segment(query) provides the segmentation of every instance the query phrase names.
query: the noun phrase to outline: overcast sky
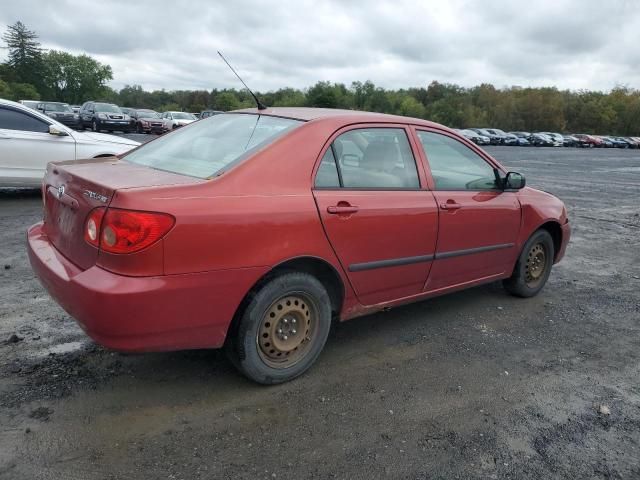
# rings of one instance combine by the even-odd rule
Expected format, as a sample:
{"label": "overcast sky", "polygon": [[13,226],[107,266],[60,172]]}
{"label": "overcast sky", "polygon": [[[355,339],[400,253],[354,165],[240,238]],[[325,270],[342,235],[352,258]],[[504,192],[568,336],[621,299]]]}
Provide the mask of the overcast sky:
{"label": "overcast sky", "polygon": [[0,0],[0,30],[19,20],[38,33],[44,47],[88,54],[113,67],[114,77],[111,86],[118,89],[127,84],[140,84],[146,89],[201,89],[240,87],[215,52],[221,50],[253,89],[264,91],[287,86],[305,88],[320,80],[348,83],[355,80],[371,80],[377,85],[394,88],[427,85],[433,80],[470,86],[486,82],[499,86],[556,86],[560,88],[608,90],[619,84],[640,88],[640,3],[636,0],[493,0],[335,1],[181,0],[71,1]]}

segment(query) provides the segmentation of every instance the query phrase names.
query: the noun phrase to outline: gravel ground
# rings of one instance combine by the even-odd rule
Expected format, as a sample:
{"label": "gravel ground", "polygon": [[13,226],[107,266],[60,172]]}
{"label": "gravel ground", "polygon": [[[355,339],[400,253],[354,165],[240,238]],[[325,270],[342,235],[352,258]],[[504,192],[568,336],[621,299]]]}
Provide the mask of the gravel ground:
{"label": "gravel ground", "polygon": [[490,151],[506,165],[527,175],[528,183],[559,195],[568,205],[574,234],[565,259],[556,266],[544,291],[535,298],[523,300],[508,296],[496,283],[337,325],[317,365],[299,380],[272,388],[255,385],[238,375],[217,350],[139,355],[116,354],[93,344],[44,291],[29,268],[24,246],[25,228],[41,218],[41,202],[37,192],[0,192],[0,479],[178,479],[221,478],[246,479],[495,478],[640,478],[640,151],[494,147]]}

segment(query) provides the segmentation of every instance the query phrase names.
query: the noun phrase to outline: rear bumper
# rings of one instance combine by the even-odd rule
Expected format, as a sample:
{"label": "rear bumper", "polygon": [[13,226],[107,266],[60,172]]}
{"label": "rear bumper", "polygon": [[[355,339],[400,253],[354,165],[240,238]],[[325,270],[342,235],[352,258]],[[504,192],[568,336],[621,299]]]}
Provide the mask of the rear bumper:
{"label": "rear bumper", "polygon": [[88,335],[98,343],[115,350],[136,352],[145,351],[162,351],[199,348],[216,348],[223,345],[229,325],[239,304],[248,290],[269,268],[261,267],[189,274],[148,277],[128,277],[112,273],[96,266],[83,271],[59,253],[51,243],[40,223],[31,227],[27,234],[29,258],[34,271],[51,296],[74,318]]}

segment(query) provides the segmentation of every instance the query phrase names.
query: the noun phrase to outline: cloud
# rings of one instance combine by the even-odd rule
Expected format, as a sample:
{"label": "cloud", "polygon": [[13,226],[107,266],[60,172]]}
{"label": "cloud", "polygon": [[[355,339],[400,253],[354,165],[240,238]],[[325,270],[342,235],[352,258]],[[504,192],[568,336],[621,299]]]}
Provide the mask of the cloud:
{"label": "cloud", "polygon": [[434,80],[469,86],[485,82],[501,86],[512,85],[531,86],[554,85],[560,88],[607,90],[621,83],[640,89],[640,52],[637,48],[637,33],[640,29],[640,10],[631,0],[612,0],[606,3],[593,0],[490,1],[453,0],[448,2],[284,0],[280,1],[238,0],[231,2],[212,2],[205,0],[182,2],[156,0],[93,2],[66,0],[51,2],[25,0],[4,5],[0,12],[0,28],[20,20],[39,34],[44,47],[86,53],[113,67],[115,89],[127,84],[140,84],[146,89],[190,89],[238,87],[237,81],[215,53],[221,49],[253,89],[264,91],[287,86],[302,88],[321,80],[347,83],[369,79],[381,86],[395,88],[426,85]]}

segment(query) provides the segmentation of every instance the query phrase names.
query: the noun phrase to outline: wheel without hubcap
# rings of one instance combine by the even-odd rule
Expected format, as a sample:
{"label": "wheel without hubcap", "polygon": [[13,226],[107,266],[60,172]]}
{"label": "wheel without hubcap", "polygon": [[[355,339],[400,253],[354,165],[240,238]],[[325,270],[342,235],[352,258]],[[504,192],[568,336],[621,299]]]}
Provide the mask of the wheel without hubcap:
{"label": "wheel without hubcap", "polygon": [[313,302],[301,294],[295,294],[283,298],[273,303],[265,315],[258,333],[259,354],[263,361],[273,368],[287,368],[295,364],[306,355],[312,342],[317,320],[317,309],[313,306]]}
{"label": "wheel without hubcap", "polygon": [[533,233],[525,244],[516,263],[511,277],[503,281],[504,286],[511,294],[522,297],[530,297],[536,295],[544,286],[550,274],[554,256],[554,245],[552,237],[548,231],[541,229]]}
{"label": "wheel without hubcap", "polygon": [[526,283],[529,288],[536,288],[544,276],[546,265],[546,254],[544,245],[541,243],[537,243],[528,252],[525,270],[525,279]]}
{"label": "wheel without hubcap", "polygon": [[304,373],[314,362],[319,355],[328,337],[332,316],[331,301],[323,284],[312,275],[302,272],[286,272],[272,278],[250,293],[248,303],[243,309],[241,316],[228,334],[227,353],[236,367],[250,379],[265,384],[274,384],[290,380]]}

